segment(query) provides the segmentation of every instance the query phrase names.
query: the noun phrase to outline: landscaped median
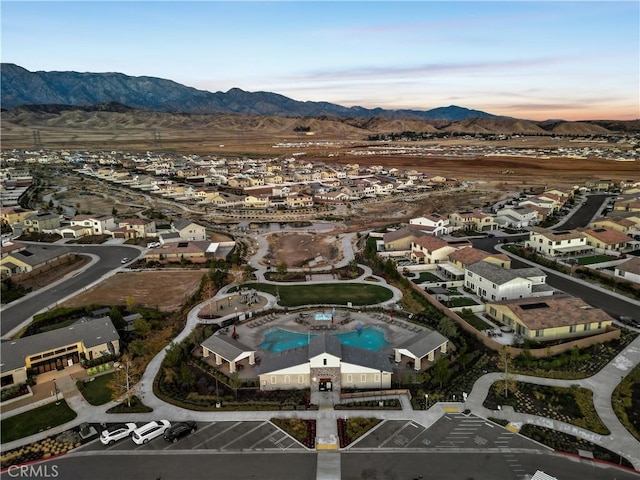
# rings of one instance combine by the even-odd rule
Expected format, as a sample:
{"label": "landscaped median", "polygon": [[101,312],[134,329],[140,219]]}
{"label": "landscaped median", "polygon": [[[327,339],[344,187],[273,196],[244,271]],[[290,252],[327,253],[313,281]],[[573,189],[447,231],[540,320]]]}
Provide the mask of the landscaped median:
{"label": "landscaped median", "polygon": [[279,297],[279,305],[283,307],[292,307],[323,304],[334,305],[346,305],[350,302],[354,306],[374,305],[393,299],[393,292],[384,286],[358,283],[350,283],[341,282],[337,283],[294,285],[278,285],[259,283],[248,283],[241,286],[264,292]]}

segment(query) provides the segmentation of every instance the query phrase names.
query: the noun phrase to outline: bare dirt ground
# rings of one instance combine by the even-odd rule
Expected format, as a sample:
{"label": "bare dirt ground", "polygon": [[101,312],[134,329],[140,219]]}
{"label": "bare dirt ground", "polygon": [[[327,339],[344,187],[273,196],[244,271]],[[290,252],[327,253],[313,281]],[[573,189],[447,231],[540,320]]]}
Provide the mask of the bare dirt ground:
{"label": "bare dirt ground", "polygon": [[60,306],[82,306],[94,304],[101,305],[127,305],[127,297],[131,296],[138,305],[154,308],[168,312],[176,311],[195,290],[199,284],[204,271],[195,270],[173,270],[169,271],[152,271],[120,273],[111,277],[85,292],[79,294]]}
{"label": "bare dirt ground", "polygon": [[[285,262],[289,267],[298,268],[305,266],[324,266],[340,260],[342,253],[340,244],[335,238],[335,234],[325,234],[283,233],[281,234],[273,234],[268,237],[270,247],[268,255],[263,260],[263,262],[270,262],[274,267],[283,262]],[[318,257],[322,257],[322,260],[315,262]]]}

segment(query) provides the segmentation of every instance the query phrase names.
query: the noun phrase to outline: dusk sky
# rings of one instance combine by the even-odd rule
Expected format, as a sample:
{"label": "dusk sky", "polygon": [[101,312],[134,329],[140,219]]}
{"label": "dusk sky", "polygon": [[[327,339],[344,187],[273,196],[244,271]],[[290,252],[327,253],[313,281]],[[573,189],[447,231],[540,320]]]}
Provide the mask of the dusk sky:
{"label": "dusk sky", "polygon": [[180,2],[158,1],[126,2],[1,1],[2,61],[15,63],[31,71],[121,72],[128,75],[160,77],[208,91],[226,91],[235,86],[248,91],[270,91],[303,101],[326,101],[346,106],[427,109],[453,104],[501,115],[532,119],[640,119],[640,2],[587,1],[409,2],[362,1],[350,2]]}

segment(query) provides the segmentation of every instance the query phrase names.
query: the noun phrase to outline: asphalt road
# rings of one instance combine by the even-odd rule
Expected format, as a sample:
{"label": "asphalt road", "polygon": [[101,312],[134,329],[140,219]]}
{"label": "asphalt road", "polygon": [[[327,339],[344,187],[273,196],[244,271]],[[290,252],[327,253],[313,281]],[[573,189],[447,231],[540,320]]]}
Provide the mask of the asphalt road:
{"label": "asphalt road", "polygon": [[589,223],[596,214],[603,206],[609,197],[614,196],[610,194],[595,194],[586,196],[586,201],[574,214],[563,223],[557,226],[552,228],[552,230],[570,230],[582,227],[587,227]]}
{"label": "asphalt road", "polygon": [[[240,480],[254,479],[267,480],[316,480],[318,455],[314,453],[217,453],[209,451],[191,452],[180,451],[160,454],[134,454],[66,455],[58,459],[33,464],[39,471],[28,471],[21,477],[18,470],[4,472],[0,478],[27,478],[35,480],[47,478],[82,480],[111,480],[115,478],[143,480],[182,480],[217,479]],[[524,470],[529,476],[539,470],[563,480],[638,480],[638,474],[602,464],[582,461],[560,455],[479,450],[459,452],[447,451],[340,453],[327,454],[340,456],[341,480],[410,480],[414,479],[431,480],[522,480]]]}
{"label": "asphalt road", "polygon": [[98,255],[101,259],[82,273],[68,279],[52,287],[39,291],[34,295],[25,300],[10,304],[3,308],[1,314],[0,326],[3,335],[9,332],[43,309],[55,304],[62,299],[100,279],[104,275],[117,268],[122,267],[121,260],[125,257],[136,258],[141,254],[139,249],[127,246],[99,246],[87,245],[74,245],[64,245],[60,247],[80,254],[84,253]]}

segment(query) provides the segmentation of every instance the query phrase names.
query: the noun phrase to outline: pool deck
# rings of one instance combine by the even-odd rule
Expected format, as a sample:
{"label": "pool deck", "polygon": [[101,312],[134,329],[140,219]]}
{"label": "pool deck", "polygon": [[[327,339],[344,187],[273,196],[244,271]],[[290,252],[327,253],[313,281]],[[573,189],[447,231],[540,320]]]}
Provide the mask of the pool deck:
{"label": "pool deck", "polygon": [[[285,312],[278,312],[254,317],[236,325],[237,340],[243,344],[255,349],[257,359],[271,354],[260,349],[267,331],[276,328],[281,328],[293,332],[304,334],[318,334],[323,333],[334,334],[352,332],[356,330],[356,324],[361,323],[362,327],[375,326],[385,331],[385,340],[390,343],[380,352],[390,356],[394,354],[394,346],[398,345],[427,329],[396,317],[391,318],[389,314],[378,312],[362,312],[355,310],[336,310],[334,322],[323,320],[314,321],[314,315],[318,310]],[[246,359],[238,363],[241,367],[238,372],[241,379],[250,379],[257,378],[257,365],[250,366]],[[405,360],[401,364],[395,365],[394,370],[398,370],[408,373],[418,373],[411,368],[410,362]],[[227,373],[228,365],[225,361],[220,370]],[[423,362],[425,367],[428,362]]]}

